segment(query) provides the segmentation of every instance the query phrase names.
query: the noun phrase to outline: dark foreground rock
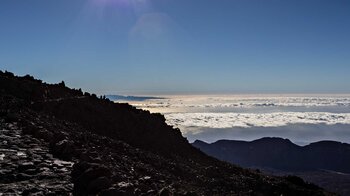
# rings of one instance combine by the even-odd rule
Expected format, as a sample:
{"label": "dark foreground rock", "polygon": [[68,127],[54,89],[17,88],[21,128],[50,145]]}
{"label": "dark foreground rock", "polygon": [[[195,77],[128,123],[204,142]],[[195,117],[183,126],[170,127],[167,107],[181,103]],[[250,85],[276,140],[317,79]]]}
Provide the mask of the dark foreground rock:
{"label": "dark foreground rock", "polygon": [[70,174],[71,172],[73,163],[60,160],[53,157],[49,152],[48,144],[45,141],[34,138],[28,135],[24,135],[16,123],[4,123],[1,119],[0,124],[0,192],[4,195],[29,195],[33,194],[40,195],[69,195],[73,189],[73,185]]}
{"label": "dark foreground rock", "polygon": [[[45,84],[28,76],[24,77],[16,77],[9,73],[0,73],[0,121],[5,130],[19,130],[12,135],[2,131],[0,136],[22,138],[14,145],[4,142],[4,152],[0,152],[0,161],[4,169],[1,174],[6,180],[0,181],[1,193],[12,191],[17,193],[28,194],[37,193],[62,195],[70,193],[76,195],[332,195],[315,185],[306,183],[298,177],[277,177],[265,175],[229,164],[210,157],[191,146],[181,135],[178,129],[174,129],[166,124],[163,116],[159,114],[151,114],[124,104],[116,104],[104,99],[76,90],[69,89],[62,84],[56,85]],[[9,157],[25,148],[29,158]],[[67,163],[74,163],[73,168]],[[17,140],[11,138],[7,141]]]}

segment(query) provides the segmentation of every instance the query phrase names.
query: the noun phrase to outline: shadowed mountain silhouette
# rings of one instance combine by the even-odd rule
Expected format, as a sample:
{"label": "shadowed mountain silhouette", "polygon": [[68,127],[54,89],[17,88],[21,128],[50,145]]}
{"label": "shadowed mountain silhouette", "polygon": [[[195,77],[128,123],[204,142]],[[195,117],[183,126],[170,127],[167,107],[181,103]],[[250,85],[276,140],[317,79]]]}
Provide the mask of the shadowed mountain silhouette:
{"label": "shadowed mountain silhouette", "polygon": [[330,170],[340,172],[350,173],[350,145],[348,144],[332,141],[323,141],[317,142],[304,146],[298,146],[287,139],[277,138],[263,138],[249,142],[230,140],[220,140],[210,144],[198,140],[191,144],[207,154],[216,158],[236,164],[245,167],[250,167],[271,168],[286,171],[299,171],[322,170]]}
{"label": "shadowed mountain silhouette", "polygon": [[[166,124],[164,116],[135,108],[127,104],[114,103],[106,98],[83,92],[79,90],[66,87],[64,82],[57,84],[47,84],[30,76],[19,77],[9,72],[0,72],[0,137],[7,141],[0,143],[0,149],[7,149],[0,152],[0,188],[4,193],[25,194],[88,195],[228,195],[333,195],[316,186],[308,183],[295,176],[275,177],[263,175],[256,171],[244,169],[208,156],[192,146],[181,134],[180,130]],[[42,184],[47,184],[49,188],[43,188]],[[60,181],[55,178],[64,179]],[[69,184],[70,180],[74,185]]]}

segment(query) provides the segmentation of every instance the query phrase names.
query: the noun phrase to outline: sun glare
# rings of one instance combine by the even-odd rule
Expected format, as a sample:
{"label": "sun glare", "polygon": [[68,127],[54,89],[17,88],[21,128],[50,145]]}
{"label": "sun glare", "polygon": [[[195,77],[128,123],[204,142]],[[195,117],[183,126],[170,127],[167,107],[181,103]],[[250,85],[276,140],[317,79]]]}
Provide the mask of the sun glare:
{"label": "sun glare", "polygon": [[145,13],[153,10],[151,4],[148,0],[90,0],[90,6],[97,8],[101,8],[104,9],[108,8],[121,9],[130,9],[134,11],[136,15],[141,15]]}
{"label": "sun glare", "polygon": [[95,5],[104,6],[133,6],[139,4],[144,4],[145,2],[145,0],[92,0]]}

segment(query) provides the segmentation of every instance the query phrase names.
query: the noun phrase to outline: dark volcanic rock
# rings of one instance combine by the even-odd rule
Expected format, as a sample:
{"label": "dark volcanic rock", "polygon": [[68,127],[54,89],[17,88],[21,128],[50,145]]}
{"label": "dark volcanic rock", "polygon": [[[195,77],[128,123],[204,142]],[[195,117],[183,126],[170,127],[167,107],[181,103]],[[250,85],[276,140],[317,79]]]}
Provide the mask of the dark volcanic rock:
{"label": "dark volcanic rock", "polygon": [[67,195],[72,192],[73,185],[70,181],[70,172],[72,163],[67,164],[63,167],[64,171],[59,171],[52,167],[55,163],[60,161],[60,160],[45,156],[49,153],[47,142],[41,141],[24,135],[16,123],[4,123],[4,121],[0,120],[0,189],[0,195],[45,195],[53,193],[60,193],[60,195]]}
{"label": "dark volcanic rock", "polygon": [[90,182],[87,187],[88,187],[87,192],[92,194],[100,192],[100,191],[111,187],[112,185],[112,184],[108,177],[104,176],[100,177],[99,177]]}
{"label": "dark volcanic rock", "polygon": [[50,147],[51,151],[53,155],[64,160],[68,160],[68,161],[72,159],[74,151],[73,144],[74,143],[65,139],[55,143],[51,144]]}
{"label": "dark volcanic rock", "polygon": [[112,175],[109,169],[101,165],[96,164],[92,164],[85,162],[81,162],[74,165],[72,173],[74,185],[74,191],[75,195],[82,195],[95,194],[104,189],[110,188],[112,184],[110,180],[111,175]]}
{"label": "dark volcanic rock", "polygon": [[165,188],[164,188],[160,190],[158,195],[161,196],[169,196],[173,195],[171,191],[169,189]]}

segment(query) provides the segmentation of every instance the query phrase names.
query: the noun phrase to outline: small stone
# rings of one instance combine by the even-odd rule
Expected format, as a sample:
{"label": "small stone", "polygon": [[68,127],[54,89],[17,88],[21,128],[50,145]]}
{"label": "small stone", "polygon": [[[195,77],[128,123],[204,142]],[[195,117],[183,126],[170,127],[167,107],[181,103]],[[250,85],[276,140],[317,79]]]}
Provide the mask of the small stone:
{"label": "small stone", "polygon": [[18,165],[18,170],[20,171],[24,171],[30,169],[34,169],[37,167],[32,163],[34,162],[23,162],[25,163],[20,163],[22,164]]}
{"label": "small stone", "polygon": [[19,151],[19,153],[18,151],[16,155],[20,157],[27,157],[26,153],[24,152]]}
{"label": "small stone", "polygon": [[151,177],[149,176],[145,176],[139,179],[140,180],[146,181],[151,179]]}
{"label": "small stone", "polygon": [[28,169],[24,171],[25,174],[34,175],[38,173],[39,172],[35,169]]}
{"label": "small stone", "polygon": [[0,161],[3,161],[4,160],[5,154],[1,153],[3,154],[0,154]]}
{"label": "small stone", "polygon": [[159,196],[171,196],[172,195],[170,190],[168,188],[164,188],[159,191]]}
{"label": "small stone", "polygon": [[122,188],[133,186],[133,184],[132,183],[124,182],[119,182],[117,185]]}
{"label": "small stone", "polygon": [[148,190],[146,194],[149,195],[155,195],[157,192],[155,190],[151,189],[152,190]]}

